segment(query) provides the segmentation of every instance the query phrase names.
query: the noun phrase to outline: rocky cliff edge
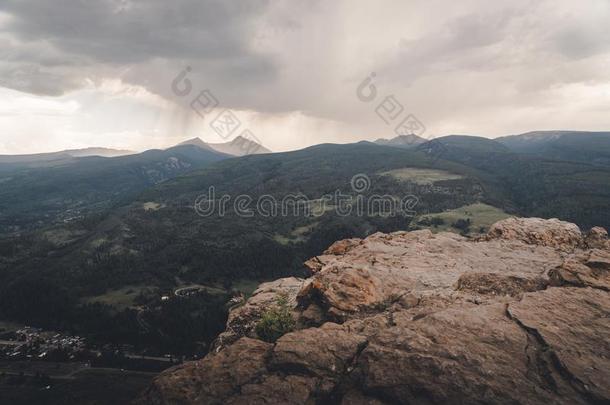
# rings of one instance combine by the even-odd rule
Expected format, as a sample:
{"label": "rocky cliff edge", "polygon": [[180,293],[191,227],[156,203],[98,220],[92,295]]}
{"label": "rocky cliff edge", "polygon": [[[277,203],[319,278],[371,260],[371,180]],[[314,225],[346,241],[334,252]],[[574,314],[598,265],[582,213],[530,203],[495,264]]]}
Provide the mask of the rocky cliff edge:
{"label": "rocky cliff edge", "polygon": [[[138,402],[149,404],[287,404],[336,403],[340,404],[433,403],[506,403],[539,404],[610,403],[610,245],[604,228],[594,228],[584,236],[576,225],[556,220],[510,218],[495,224],[484,238],[470,239],[451,233],[434,234],[427,230],[373,235],[366,238],[337,241],[324,254],[305,262],[313,275],[306,279],[289,278],[263,284],[245,304],[231,311],[226,331],[219,337],[212,352],[201,361],[187,363],[160,374]],[[286,297],[297,327],[271,344],[256,338],[256,325],[264,312],[275,305],[279,296]]]}

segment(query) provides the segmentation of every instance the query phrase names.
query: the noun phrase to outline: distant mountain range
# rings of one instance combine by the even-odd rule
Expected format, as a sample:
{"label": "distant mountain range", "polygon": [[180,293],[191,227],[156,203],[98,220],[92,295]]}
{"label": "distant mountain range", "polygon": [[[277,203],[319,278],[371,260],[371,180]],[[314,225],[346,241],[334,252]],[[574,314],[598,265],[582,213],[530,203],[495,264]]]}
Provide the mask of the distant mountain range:
{"label": "distant mountain range", "polygon": [[87,148],[67,150],[55,152],[35,154],[15,155],[0,155],[0,163],[21,163],[44,162],[59,160],[65,160],[66,158],[77,157],[95,156],[106,157],[115,157],[133,154],[136,152],[125,150],[96,147],[91,147]]}
{"label": "distant mountain range", "polygon": [[69,158],[53,160],[22,161],[0,164],[0,233],[26,230],[47,225],[58,221],[65,222],[90,214],[103,211],[120,202],[128,201],[146,188],[171,178],[200,169],[213,163],[233,156],[191,145],[183,145],[163,150],[150,150],[142,153],[113,157],[88,156],[76,158],[64,153]]}
{"label": "distant mountain range", "polygon": [[[134,286],[149,286],[168,293],[180,285],[211,286],[231,291],[243,282],[302,275],[302,261],[320,254],[335,240],[417,228],[424,225],[408,216],[338,211],[341,205],[331,200],[318,215],[297,214],[298,203],[273,215],[274,202],[292,201],[297,193],[308,197],[314,206],[337,192],[355,197],[389,196],[395,201],[416,195],[414,211],[418,217],[447,212],[481,203],[499,209],[503,214],[556,218],[576,223],[585,230],[593,226],[610,227],[610,166],[603,164],[610,137],[588,134],[551,136],[541,135],[518,138],[520,145],[537,145],[527,153],[516,151],[513,138],[497,140],[456,134],[419,143],[414,147],[404,147],[409,138],[383,145],[371,142],[317,145],[296,151],[238,157],[219,152],[197,139],[172,148],[113,158],[93,157],[75,158],[41,168],[30,168],[0,175],[0,279],[0,318],[38,324],[66,326],[66,313],[75,314],[68,325],[97,335],[115,331],[106,325],[122,325],[114,339],[121,341],[129,331],[131,342],[141,342],[143,337],[156,340],[157,328],[142,328],[137,316],[119,313],[113,307],[81,306],[88,298]],[[198,325],[201,321],[188,318],[197,307],[189,307],[171,312],[171,322],[162,332],[184,340],[182,325]],[[236,200],[244,196],[252,199],[249,208],[267,211],[251,216],[236,212]],[[476,214],[464,212],[444,225],[456,229]],[[352,181],[357,174],[369,178],[367,190],[357,192]],[[195,211],[196,201],[206,201],[214,208],[207,216]],[[424,174],[434,186],[415,181]],[[473,225],[473,232],[482,233],[486,229]],[[207,319],[218,310],[209,310],[202,319]],[[156,292],[150,302],[160,306]],[[107,319],[91,326],[90,319]],[[226,319],[216,320],[221,329]],[[567,158],[558,160],[557,150]],[[256,203],[271,200],[271,206]],[[156,318],[144,318],[151,324]]]}
{"label": "distant mountain range", "polygon": [[[138,152],[127,150],[98,147],[89,147],[87,148],[66,150],[54,152],[34,154],[10,155],[0,155],[0,171],[3,165],[12,165],[34,167],[41,165],[47,166],[51,162],[64,162],[73,158],[89,157],[94,156],[110,158],[115,157],[138,154]],[[242,156],[250,154],[254,154],[273,153],[269,149],[258,143],[240,136],[238,136],[231,141],[224,143],[206,143],[199,138],[195,138],[182,142],[175,146],[192,145],[200,148],[234,156]]]}
{"label": "distant mountain range", "polygon": [[0,155],[0,175],[6,175],[17,172],[21,170],[43,168],[48,168],[57,166],[61,166],[78,161],[78,159],[88,157],[98,157],[111,158],[130,155],[136,153],[131,151],[97,147],[90,147],[90,148],[66,150],[57,152],[35,154],[13,155]]}
{"label": "distant mountain range", "polygon": [[610,166],[610,132],[557,131],[538,131],[523,134],[496,138],[497,141],[505,145],[515,152],[540,156],[551,159],[585,162],[592,164]]}
{"label": "distant mountain range", "polygon": [[424,143],[428,140],[413,134],[407,135],[401,135],[391,139],[386,139],[380,138],[373,142],[379,145],[400,147],[405,148],[411,148]]}
{"label": "distant mountain range", "polygon": [[[121,202],[127,202],[139,193],[150,187],[178,176],[189,174],[221,160],[248,155],[270,154],[268,148],[240,136],[227,143],[207,143],[196,137],[166,150],[152,150],[141,153],[105,148],[89,148],[42,154],[7,156],[0,157],[0,234],[28,230],[106,210]],[[583,173],[585,166],[610,167],[610,132],[542,131],[494,139],[462,135],[445,136],[428,141],[415,135],[402,135],[389,140],[379,139],[374,142],[360,142],[365,148],[374,146],[398,150],[402,153],[413,152],[429,157],[434,154],[434,160],[449,161],[480,170],[483,178],[493,171],[495,176],[486,186],[497,190],[493,193],[501,201],[500,191],[508,192],[502,178],[520,173],[525,177],[513,184],[522,188],[526,178],[532,175],[533,169],[543,171],[542,165],[562,168],[558,172],[563,176],[577,169],[569,167],[568,162],[579,163],[578,171]],[[310,175],[303,172],[286,181],[291,185],[301,177],[308,179]],[[528,187],[522,193],[537,193],[541,189]],[[571,221],[588,224],[589,220],[571,217]],[[331,145],[317,145],[305,150],[317,150]],[[310,180],[317,183],[326,181],[314,176]],[[352,156],[358,163],[362,158],[353,152]],[[549,166],[546,160],[563,162]],[[581,188],[585,187],[581,180],[574,180]],[[272,156],[292,156],[284,153],[276,153]],[[528,170],[521,168],[518,164],[530,165]],[[311,165],[316,165],[315,153],[311,160]],[[544,171],[547,176],[554,170]],[[559,212],[555,209],[548,212]]]}
{"label": "distant mountain range", "polygon": [[610,166],[610,132],[558,131],[538,131],[515,135],[501,137],[493,139],[470,135],[451,135],[435,138],[429,141],[415,135],[403,135],[388,139],[379,139],[375,141],[376,144],[404,148],[415,148],[422,150],[429,142],[458,146],[465,148],[472,147],[489,151],[503,152],[511,152],[538,156],[543,158],[587,163],[595,165]]}
{"label": "distant mountain range", "polygon": [[258,143],[247,139],[241,136],[238,136],[231,141],[224,143],[207,143],[198,138],[194,138],[181,143],[178,145],[193,145],[201,148],[215,151],[235,156],[243,156],[253,154],[258,154],[271,153],[273,152]]}
{"label": "distant mountain range", "polygon": [[0,156],[0,234],[26,231],[58,222],[72,221],[94,213],[102,212],[119,203],[127,202],[146,188],[175,177],[204,168],[208,165],[224,159],[251,154],[271,153],[268,149],[257,143],[239,136],[230,142],[209,144],[197,138],[186,141],[165,150],[149,150],[141,153],[107,148],[92,148],[68,150],[52,153]]}
{"label": "distant mountain range", "polygon": [[90,147],[90,148],[67,150],[64,152],[74,157],[98,156],[103,157],[115,157],[129,155],[137,153],[133,151],[127,150],[106,148],[100,147]]}
{"label": "distant mountain range", "polygon": [[[418,147],[432,141],[444,143],[460,138],[462,144],[479,140],[487,143],[488,147],[494,143],[504,145],[508,150],[513,152],[540,156],[552,159],[571,160],[603,165],[610,165],[610,132],[597,132],[557,130],[555,131],[535,131],[522,134],[506,136],[493,139],[470,135],[450,135],[436,138],[429,140],[413,134],[397,136],[389,139],[381,138],[374,141],[375,144],[409,149]],[[11,165],[35,167],[41,165],[48,166],[50,162],[58,163],[74,158],[94,156],[105,157],[115,157],[138,154],[134,151],[99,147],[81,148],[48,153],[17,155],[0,155],[0,172]],[[274,152],[256,142],[239,136],[228,142],[222,143],[208,143],[197,137],[180,143],[175,146],[191,145],[204,149],[238,157],[253,154],[265,154]]]}

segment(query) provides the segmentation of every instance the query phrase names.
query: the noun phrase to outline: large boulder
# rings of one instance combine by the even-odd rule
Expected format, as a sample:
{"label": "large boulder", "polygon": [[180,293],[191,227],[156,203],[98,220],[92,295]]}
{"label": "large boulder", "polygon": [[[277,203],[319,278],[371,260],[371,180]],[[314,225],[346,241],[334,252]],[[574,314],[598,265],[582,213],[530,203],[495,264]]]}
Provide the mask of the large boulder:
{"label": "large boulder", "polygon": [[[343,321],[358,314],[377,310],[392,304],[406,292],[441,291],[453,290],[456,285],[462,290],[474,289],[480,292],[487,290],[502,295],[516,295],[522,292],[544,288],[548,278],[547,272],[563,263],[567,253],[544,238],[537,244],[532,243],[535,239],[524,241],[521,233],[516,239],[500,238],[491,238],[481,241],[473,241],[453,233],[442,233],[434,234],[428,230],[411,232],[397,232],[390,234],[374,234],[354,245],[343,254],[324,254],[315,258],[320,267],[299,294],[298,300],[305,308],[311,301],[326,309],[330,320]],[[521,220],[520,230],[530,228],[543,229],[538,220],[534,220],[535,226],[528,227],[526,221]],[[549,228],[554,229],[556,222],[552,220]]]}
{"label": "large boulder", "polygon": [[243,386],[258,379],[266,373],[266,360],[272,348],[271,344],[248,338],[242,338],[234,344],[221,352],[208,355],[203,362],[189,362],[174,368],[167,370],[158,376],[137,403],[143,405],[198,404],[222,404],[228,398],[235,396]]}
{"label": "large boulder", "polygon": [[549,272],[550,281],[552,285],[559,286],[564,286],[591,287],[610,291],[610,250],[593,249],[586,252],[580,252],[570,256],[559,266]]}
{"label": "large boulder", "polygon": [[319,328],[310,328],[286,334],[278,340],[272,352],[270,364],[273,368],[301,370],[310,375],[328,378],[332,380],[346,372],[356,356],[364,347],[367,341],[365,337],[345,330],[339,325],[332,323],[327,323]]}
{"label": "large boulder", "polygon": [[415,321],[403,318],[396,324],[371,337],[370,342],[358,360],[357,378],[364,393],[373,393],[394,403],[450,404],[455,403],[579,403],[579,396],[567,389],[563,397],[555,396],[541,373],[530,368],[531,364],[527,350],[530,343],[529,334],[508,317],[503,303],[465,308],[452,308],[432,314]]}
{"label": "large boulder", "polygon": [[489,230],[487,235],[488,239],[501,239],[518,240],[529,244],[554,247],[561,250],[567,251],[571,251],[583,244],[583,237],[578,226],[574,224],[554,219],[547,220],[538,218],[516,218],[512,217],[495,223]]}
{"label": "large boulder", "polygon": [[593,227],[587,233],[585,237],[585,243],[587,247],[592,248],[604,249],[608,248],[608,232],[604,228],[600,227]]}
{"label": "large boulder", "polygon": [[[396,403],[549,404],[610,403],[610,249],[604,241],[604,230],[594,230],[594,237],[583,238],[577,226],[556,220],[511,219],[494,224],[487,236],[472,240],[452,233],[433,234],[428,231],[378,233],[363,239],[340,241],[319,256],[308,261],[312,274],[308,280],[286,279],[262,286],[245,305],[233,310],[216,350],[201,361],[189,363],[161,374],[141,398],[142,403],[165,404],[307,404],[320,403],[353,404],[383,404]],[[297,327],[272,345],[255,339],[254,328],[262,313],[276,302],[280,294],[290,302]]]}

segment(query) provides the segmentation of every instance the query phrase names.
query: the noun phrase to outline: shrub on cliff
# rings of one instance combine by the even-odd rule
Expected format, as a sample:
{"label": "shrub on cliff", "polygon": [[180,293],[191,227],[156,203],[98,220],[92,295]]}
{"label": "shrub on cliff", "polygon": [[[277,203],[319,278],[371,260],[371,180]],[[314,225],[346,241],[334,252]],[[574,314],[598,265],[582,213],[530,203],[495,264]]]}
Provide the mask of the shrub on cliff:
{"label": "shrub on cliff", "polygon": [[260,320],[257,324],[255,330],[258,337],[267,342],[273,343],[283,335],[294,330],[295,322],[292,316],[290,308],[286,297],[282,296],[277,299],[277,304],[264,312]]}

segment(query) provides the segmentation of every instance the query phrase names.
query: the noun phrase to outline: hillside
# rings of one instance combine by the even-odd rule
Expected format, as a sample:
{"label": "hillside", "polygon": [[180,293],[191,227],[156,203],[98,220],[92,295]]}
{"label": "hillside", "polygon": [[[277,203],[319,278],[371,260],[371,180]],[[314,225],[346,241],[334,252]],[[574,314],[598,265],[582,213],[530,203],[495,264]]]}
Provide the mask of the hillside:
{"label": "hillside", "polygon": [[136,154],[136,152],[126,150],[106,148],[96,147],[91,147],[87,148],[79,149],[74,149],[63,151],[73,157],[99,156],[102,157],[114,157],[130,155]]}
{"label": "hillside", "polygon": [[576,404],[610,402],[610,349],[606,341],[610,335],[610,246],[605,229],[597,228],[585,236],[574,224],[553,220],[512,218],[494,224],[487,235],[475,241],[450,233],[433,234],[429,231],[377,233],[364,239],[350,239],[336,242],[322,254],[306,262],[312,275],[306,279],[288,278],[262,284],[249,301],[231,311],[226,329],[215,342],[215,350],[200,361],[187,363],[162,373],[142,395],[137,404],[254,403],[323,403],[352,404],[429,403],[481,403]]}
{"label": "hillside", "polygon": [[69,160],[71,158],[91,156],[110,157],[124,156],[134,154],[132,151],[97,147],[91,147],[89,148],[64,150],[64,151],[37,154],[15,155],[0,155],[0,172],[10,169],[26,167],[34,167],[59,161]]}
{"label": "hillside", "polygon": [[[577,222],[585,230],[596,224],[609,226],[610,172],[603,167],[549,160],[513,153],[493,140],[454,138],[412,149],[382,146],[367,142],[346,145],[324,144],[292,152],[254,155],[222,160],[201,168],[158,183],[156,176],[149,187],[101,214],[44,229],[0,242],[0,296],[14,305],[3,307],[3,317],[59,327],[66,323],[84,333],[107,336],[107,325],[120,321],[124,328],[113,336],[113,340],[154,344],[161,348],[184,351],[192,350],[194,334],[203,332],[208,340],[222,327],[223,304],[236,291],[249,292],[242,286],[280,277],[304,275],[303,261],[320,253],[335,240],[357,237],[363,238],[376,232],[388,232],[434,226],[433,222],[443,218],[454,231],[472,235],[486,232],[492,218],[509,215],[553,217]],[[385,196],[395,202],[405,198],[410,208],[385,215],[378,210],[344,212],[344,206],[331,198],[338,193],[354,201],[368,201],[375,196]],[[175,329],[175,323],[158,314],[168,309],[159,302],[162,295],[190,285],[211,295],[193,301],[185,300],[171,306],[183,322],[193,326],[187,330]],[[298,195],[306,198],[312,211],[306,214],[303,206],[288,205],[284,213],[281,202]],[[66,167],[66,186],[83,187]],[[246,198],[245,215],[235,212],[237,197]],[[142,330],[139,323],[143,317],[148,323],[157,325],[162,334],[152,329]],[[125,184],[115,173],[102,184]],[[195,155],[212,152],[196,147],[182,146]],[[47,291],[45,305],[32,292]],[[427,153],[442,144],[442,155]],[[168,151],[154,151],[150,154],[167,157]],[[190,311],[196,301],[199,311]],[[93,307],[81,303],[102,303]],[[96,322],[89,322],[94,311]],[[120,302],[120,308],[108,306]]]}
{"label": "hillside", "polygon": [[425,143],[419,146],[420,149],[425,149],[437,143],[442,144],[444,147],[445,152],[451,152],[456,155],[461,152],[462,156],[465,158],[472,156],[477,156],[481,154],[489,154],[506,153],[511,152],[510,148],[495,140],[483,137],[463,135],[449,135],[442,137],[436,138]]}
{"label": "hillside", "polygon": [[610,132],[557,131],[539,131],[524,134],[504,137],[495,139],[515,152],[536,155],[550,159],[581,162],[597,165],[610,166]]}
{"label": "hillside", "polygon": [[[183,336],[195,332],[208,322],[206,339],[212,339],[214,331],[222,327],[222,305],[234,289],[241,289],[244,283],[304,273],[302,263],[306,258],[319,253],[333,241],[347,237],[368,235],[377,231],[390,231],[409,228],[410,215],[361,215],[354,211],[342,216],[334,205],[329,204],[322,215],[306,215],[290,206],[286,215],[243,217],[228,209],[226,213],[201,216],[194,209],[195,201],[214,185],[218,200],[225,193],[231,196],[230,208],[237,196],[244,194],[256,199],[265,194],[281,201],[287,194],[302,193],[314,201],[337,190],[346,195],[357,196],[350,183],[355,174],[366,173],[370,179],[370,188],[363,192],[367,196],[388,194],[397,199],[406,197],[421,212],[440,211],[474,203],[484,196],[474,170],[454,163],[434,163],[423,153],[365,143],[350,145],[322,145],[295,152],[249,156],[221,161],[201,170],[163,182],[143,193],[133,202],[114,208],[107,214],[54,227],[0,242],[0,296],[5,305],[0,302],[3,317],[56,327],[67,324],[83,333],[105,336],[109,333],[117,333],[112,339],[140,344],[164,345],[159,350],[191,351],[194,340]],[[218,317],[193,318],[184,306],[193,305],[192,300],[175,304],[185,322],[197,326],[185,331],[175,328],[173,323],[159,315],[161,294],[173,293],[176,288],[190,285],[208,286],[221,294],[198,302],[199,310]],[[433,163],[462,176],[455,179],[440,181],[437,188],[396,179],[382,172],[411,166],[430,167]],[[111,307],[82,307],[81,302],[107,302],[102,295],[114,296],[126,286],[136,291],[149,291],[121,312]],[[143,331],[138,325],[139,316],[164,331],[161,336],[155,330]],[[118,332],[105,326],[120,320],[124,328]],[[149,308],[144,315],[138,315],[144,303]],[[36,295],[45,292],[45,305]]]}
{"label": "hillside", "polygon": [[100,213],[118,203],[125,203],[147,187],[229,157],[230,156],[189,146],[182,146],[163,151],[153,150],[138,154],[111,158],[97,157],[70,158],[56,161],[43,167],[22,168],[11,173],[0,175],[0,233],[23,231],[58,222],[65,222],[80,218],[87,214]]}
{"label": "hillside", "polygon": [[598,224],[606,227],[610,227],[610,215],[608,211],[610,200],[610,168],[583,162],[558,160],[536,155],[512,152],[508,147],[495,140],[484,138],[464,136],[441,137],[420,145],[416,149],[422,151],[431,151],[444,160],[451,161],[478,170],[485,182],[487,195],[500,197],[490,204],[501,208],[505,206],[507,201],[511,201],[518,212],[525,216],[556,217],[573,222],[586,229]]}

